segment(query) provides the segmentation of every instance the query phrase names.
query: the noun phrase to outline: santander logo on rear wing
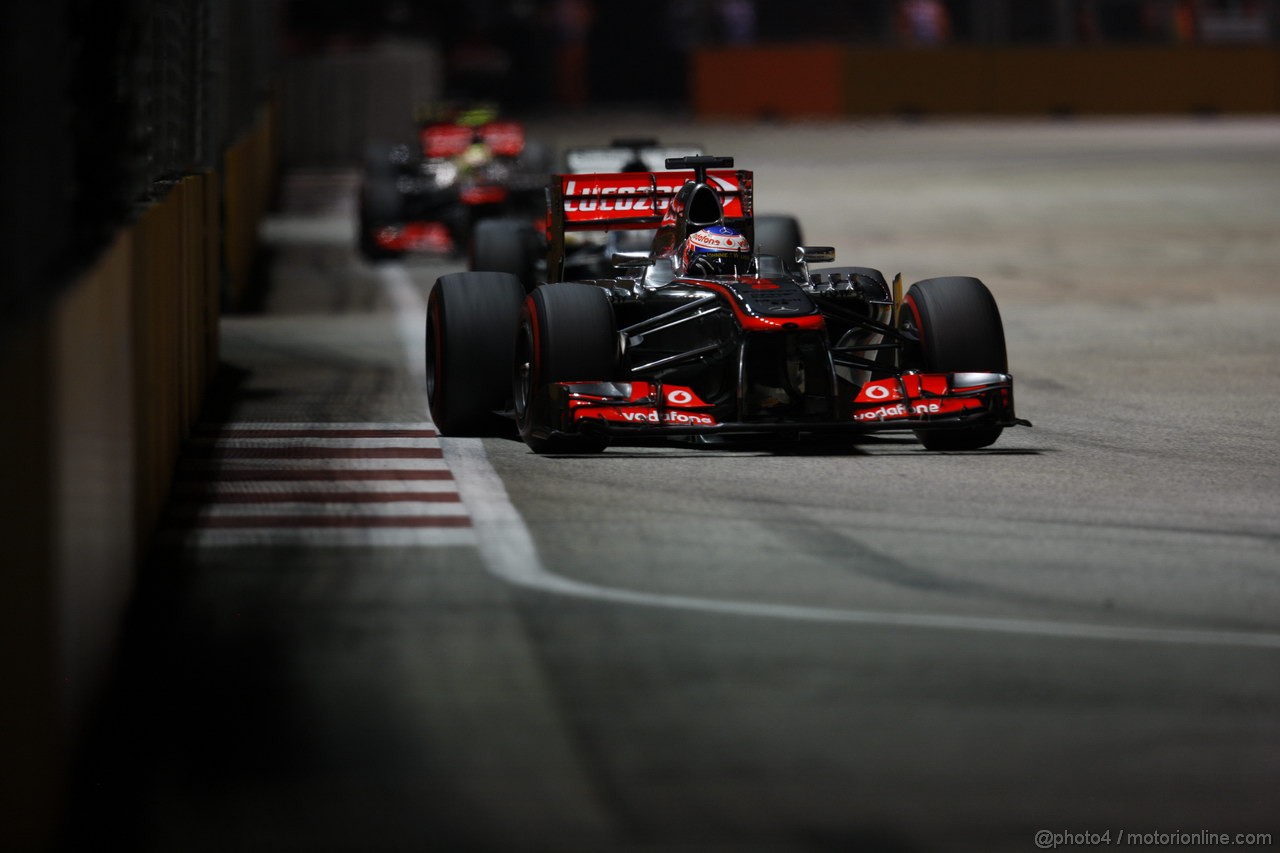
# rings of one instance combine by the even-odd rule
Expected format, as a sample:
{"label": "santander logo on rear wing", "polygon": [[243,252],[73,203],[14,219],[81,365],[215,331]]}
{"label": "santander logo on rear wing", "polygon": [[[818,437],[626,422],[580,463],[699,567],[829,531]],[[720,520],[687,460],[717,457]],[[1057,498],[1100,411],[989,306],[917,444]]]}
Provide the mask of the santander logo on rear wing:
{"label": "santander logo on rear wing", "polygon": [[[549,206],[553,221],[559,218],[565,231],[655,228],[660,224],[675,195],[693,175],[690,171],[648,172],[558,175],[552,177]],[[706,172],[706,183],[718,193],[726,219],[751,216],[752,194],[752,172],[743,170],[713,169]]]}

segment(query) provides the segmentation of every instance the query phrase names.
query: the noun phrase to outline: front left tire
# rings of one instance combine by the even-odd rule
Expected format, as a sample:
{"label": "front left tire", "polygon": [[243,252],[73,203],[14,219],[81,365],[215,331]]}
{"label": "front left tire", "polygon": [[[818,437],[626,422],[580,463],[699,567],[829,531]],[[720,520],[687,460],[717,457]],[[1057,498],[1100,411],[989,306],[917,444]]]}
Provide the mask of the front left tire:
{"label": "front left tire", "polygon": [[515,275],[489,272],[469,272],[439,277],[428,299],[425,357],[427,392],[431,416],[441,436],[476,436],[493,434],[499,422],[496,412],[506,407],[510,394],[510,372],[514,357],[514,342],[525,290]]}
{"label": "front left tire", "polygon": [[607,435],[549,435],[547,388],[551,383],[578,381],[609,381],[616,377],[618,366],[616,323],[611,303],[603,288],[579,283],[554,283],[538,287],[526,298],[521,313],[515,348],[515,370],[513,392],[517,421],[522,439],[535,453],[598,453],[609,444]]}

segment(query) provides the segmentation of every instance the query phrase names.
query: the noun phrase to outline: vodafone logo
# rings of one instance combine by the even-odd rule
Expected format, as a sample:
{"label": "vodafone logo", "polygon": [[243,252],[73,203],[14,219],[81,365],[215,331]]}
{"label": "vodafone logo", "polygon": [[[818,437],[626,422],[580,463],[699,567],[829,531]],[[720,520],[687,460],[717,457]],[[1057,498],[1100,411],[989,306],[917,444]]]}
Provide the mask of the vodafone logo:
{"label": "vodafone logo", "polygon": [[895,380],[881,380],[865,385],[858,395],[855,402],[879,402],[902,399],[902,390]]}
{"label": "vodafone logo", "polygon": [[710,230],[703,230],[689,236],[689,243],[695,246],[711,250],[739,251],[744,252],[749,251],[750,247],[744,235],[738,234],[723,234]]}
{"label": "vodafone logo", "polygon": [[690,392],[683,390],[675,390],[667,393],[667,401],[674,405],[685,405],[692,402],[693,398]]}
{"label": "vodafone logo", "polygon": [[938,414],[942,412],[942,406],[937,403],[930,402],[928,403],[914,403],[909,408],[901,403],[887,407],[881,407],[875,410],[853,413],[853,421],[880,421],[888,419],[908,417],[910,415],[923,415]]}
{"label": "vodafone logo", "polygon": [[646,422],[650,423],[706,426],[715,425],[715,420],[710,416],[696,413],[676,412],[665,412],[660,414],[654,411],[622,411],[622,417],[629,422]]}

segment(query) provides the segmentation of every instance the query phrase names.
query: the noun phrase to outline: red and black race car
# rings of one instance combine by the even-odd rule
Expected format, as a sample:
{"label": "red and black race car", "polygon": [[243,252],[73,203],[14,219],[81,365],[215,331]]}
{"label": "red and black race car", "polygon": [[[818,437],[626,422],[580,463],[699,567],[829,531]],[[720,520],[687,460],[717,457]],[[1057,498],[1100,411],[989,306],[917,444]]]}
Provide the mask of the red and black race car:
{"label": "red and black race car", "polygon": [[[901,275],[891,286],[877,269],[854,266],[812,267],[835,260],[830,247],[794,247],[794,273],[777,256],[755,251],[752,172],[734,169],[732,158],[695,156],[667,160],[668,171],[552,176],[547,281],[527,293],[517,277],[506,273],[470,272],[440,277],[428,300],[426,368],[431,415],[444,436],[484,433],[498,412],[515,416],[522,437],[535,452],[598,452],[618,436],[858,433],[911,430],[931,450],[969,450],[991,445],[1006,427],[1030,424],[1016,417],[1001,317],[990,291],[975,277],[943,277],[918,281],[901,298]],[[650,250],[611,259],[635,275],[563,282],[566,231],[653,228]]]}
{"label": "red and black race car", "polygon": [[416,145],[374,146],[367,156],[359,203],[359,250],[368,259],[380,259],[413,252],[453,255],[467,248],[475,223],[490,217],[520,214],[527,218],[542,210],[550,162],[543,148],[527,138],[522,124],[497,118],[495,109],[485,106],[466,109],[445,106],[432,111],[422,125]]}

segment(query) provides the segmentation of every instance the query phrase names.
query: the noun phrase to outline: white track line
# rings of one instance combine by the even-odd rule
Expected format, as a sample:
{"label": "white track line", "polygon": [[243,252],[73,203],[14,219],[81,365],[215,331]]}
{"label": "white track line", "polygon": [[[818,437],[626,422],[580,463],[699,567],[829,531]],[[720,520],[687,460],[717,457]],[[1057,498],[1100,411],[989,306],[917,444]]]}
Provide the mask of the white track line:
{"label": "white track line", "polygon": [[[444,438],[441,443],[445,458],[472,518],[479,551],[490,573],[513,585],[552,594],[627,605],[741,617],[750,617],[821,623],[954,631],[1034,637],[1265,649],[1280,649],[1280,633],[1159,628],[920,613],[902,613],[755,603],[660,594],[600,586],[556,575],[542,566],[532,536],[487,457],[482,440]],[[378,273],[395,311],[410,375],[423,378],[425,304],[405,269],[399,264],[381,266]]]}

